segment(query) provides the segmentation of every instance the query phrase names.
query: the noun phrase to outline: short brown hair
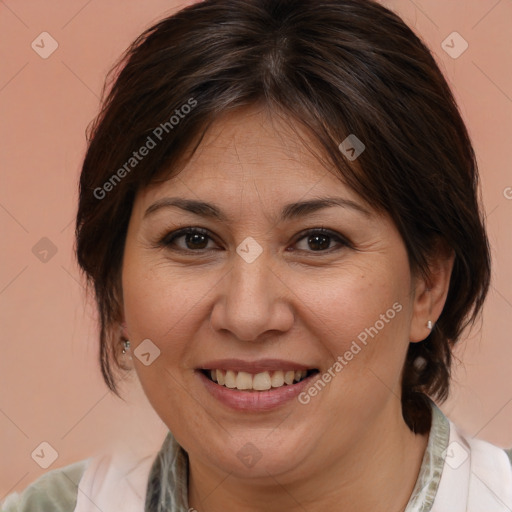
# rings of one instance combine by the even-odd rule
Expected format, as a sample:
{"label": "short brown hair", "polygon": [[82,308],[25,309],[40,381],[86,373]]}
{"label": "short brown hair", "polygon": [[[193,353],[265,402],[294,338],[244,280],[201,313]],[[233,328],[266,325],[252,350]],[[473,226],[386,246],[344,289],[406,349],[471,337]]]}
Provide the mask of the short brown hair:
{"label": "short brown hair", "polygon": [[[158,178],[172,175],[183,155],[193,153],[209,125],[224,112],[257,103],[306,128],[340,178],[374,208],[388,213],[397,226],[407,248],[411,269],[428,277],[428,260],[440,241],[456,254],[445,308],[426,341],[409,345],[402,378],[402,414],[413,432],[425,433],[430,428],[430,411],[427,396],[443,401],[448,396],[452,348],[466,326],[476,321],[490,284],[490,253],[478,196],[478,169],[470,139],[449,87],[429,50],[397,15],[371,0],[208,0],[188,7],[154,25],[137,38],[113,70],[101,112],[93,124],[80,179],[80,196],[76,224],[77,260],[94,287],[100,316],[100,362],[106,385],[118,395],[111,361],[119,368],[114,345],[120,340],[116,327],[121,320],[122,294],[120,274],[126,233],[136,192]],[[134,151],[143,145],[160,125],[166,133],[130,173],[126,165]],[[351,133],[367,146],[354,166],[337,147]],[[171,116],[192,100],[196,104],[174,124]],[[412,362],[420,355],[427,365],[419,371]]]}

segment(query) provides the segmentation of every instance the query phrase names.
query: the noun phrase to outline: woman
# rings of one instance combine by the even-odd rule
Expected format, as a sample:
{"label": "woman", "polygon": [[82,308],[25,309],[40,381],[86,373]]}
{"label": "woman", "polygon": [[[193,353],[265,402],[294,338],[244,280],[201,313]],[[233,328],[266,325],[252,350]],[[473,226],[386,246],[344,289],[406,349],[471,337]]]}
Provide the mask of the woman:
{"label": "woman", "polygon": [[464,328],[475,321],[483,305],[490,279],[488,243],[477,199],[478,172],[471,143],[448,86],[427,48],[397,16],[371,0],[208,0],[180,11],[143,33],[129,49],[93,129],[82,171],[77,226],[77,258],[95,291],[101,320],[100,357],[105,383],[118,395],[116,372],[135,371],[152,406],[170,430],[158,455],[138,461],[106,458],[90,459],[50,472],[23,493],[6,499],[3,510],[136,511],[320,511],[506,511],[512,508],[512,467],[505,450],[463,435],[434,403],[448,395],[452,351]]}

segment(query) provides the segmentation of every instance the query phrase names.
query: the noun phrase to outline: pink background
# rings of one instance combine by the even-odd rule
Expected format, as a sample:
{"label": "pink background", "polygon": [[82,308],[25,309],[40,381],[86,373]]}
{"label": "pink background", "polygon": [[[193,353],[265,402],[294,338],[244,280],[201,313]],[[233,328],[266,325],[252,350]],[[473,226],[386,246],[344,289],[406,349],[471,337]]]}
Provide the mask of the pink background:
{"label": "pink background", "polygon": [[[85,148],[85,128],[97,113],[104,75],[129,43],[145,28],[185,4],[174,1],[94,0],[44,1],[0,0],[0,26],[3,44],[0,49],[1,162],[0,227],[4,244],[0,269],[1,344],[0,359],[0,500],[11,491],[22,489],[44,472],[88,457],[120,441],[140,452],[159,448],[166,429],[149,405],[135,378],[125,385],[126,404],[110,394],[102,381],[97,360],[97,339],[93,304],[86,300],[73,255],[73,224],[77,201],[77,179]],[[397,11],[427,42],[452,86],[475,145],[482,176],[482,191],[494,261],[493,281],[480,330],[474,331],[459,352],[452,397],[440,408],[466,432],[507,448],[512,445],[511,319],[512,315],[512,228],[512,141],[512,3],[508,0],[390,0],[382,3]],[[467,50],[455,60],[444,51],[441,43],[455,30],[470,44]],[[30,46],[42,32],[47,32],[59,43],[56,51],[44,60]],[[59,456],[48,469],[42,469],[30,455],[44,441],[55,449]],[[33,247],[51,248],[45,236],[58,251],[43,263],[32,251]]]}

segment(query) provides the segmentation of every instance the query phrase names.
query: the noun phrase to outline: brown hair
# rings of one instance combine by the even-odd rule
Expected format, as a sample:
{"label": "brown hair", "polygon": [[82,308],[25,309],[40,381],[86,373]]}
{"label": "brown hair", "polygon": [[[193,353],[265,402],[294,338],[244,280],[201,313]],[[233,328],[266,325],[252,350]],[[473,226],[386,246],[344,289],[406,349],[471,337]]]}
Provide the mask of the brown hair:
{"label": "brown hair", "polygon": [[[430,426],[429,396],[442,401],[448,396],[452,348],[466,326],[475,322],[489,287],[490,263],[488,243],[478,200],[478,172],[473,148],[450,89],[427,47],[395,14],[371,0],[208,0],[188,7],[154,25],[137,38],[113,70],[101,113],[93,124],[80,179],[80,196],[76,224],[77,260],[94,287],[100,316],[100,362],[106,385],[119,397],[111,362],[121,368],[116,356],[122,307],[121,270],[126,233],[136,192],[156,179],[175,172],[181,158],[194,152],[208,126],[225,111],[259,103],[308,129],[339,178],[376,209],[387,212],[398,227],[407,249],[412,271],[428,276],[428,260],[440,242],[456,254],[448,296],[442,313],[426,341],[409,345],[402,378],[402,408],[405,421],[414,432],[426,433]],[[351,133],[367,146],[356,162],[350,162],[337,146]],[[149,137],[155,143],[143,158],[131,161],[134,151],[148,143]],[[412,364],[419,355],[427,361],[421,371]]]}

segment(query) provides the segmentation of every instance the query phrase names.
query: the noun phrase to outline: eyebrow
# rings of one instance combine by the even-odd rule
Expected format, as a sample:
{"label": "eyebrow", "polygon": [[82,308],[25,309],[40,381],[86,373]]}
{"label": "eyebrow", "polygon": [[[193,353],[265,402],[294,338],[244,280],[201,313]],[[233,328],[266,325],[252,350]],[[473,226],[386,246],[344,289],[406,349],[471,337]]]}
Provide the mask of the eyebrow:
{"label": "eyebrow", "polygon": [[[322,198],[292,203],[285,205],[281,211],[280,220],[284,221],[291,220],[306,216],[325,208],[337,206],[351,209],[370,217],[372,213],[356,202],[350,200],[338,197],[322,197]],[[212,218],[224,222],[228,222],[228,218],[218,207],[213,204],[202,201],[173,197],[160,199],[147,208],[144,214],[144,218],[149,216],[162,209],[169,208],[177,208],[193,214],[207,218]]]}

